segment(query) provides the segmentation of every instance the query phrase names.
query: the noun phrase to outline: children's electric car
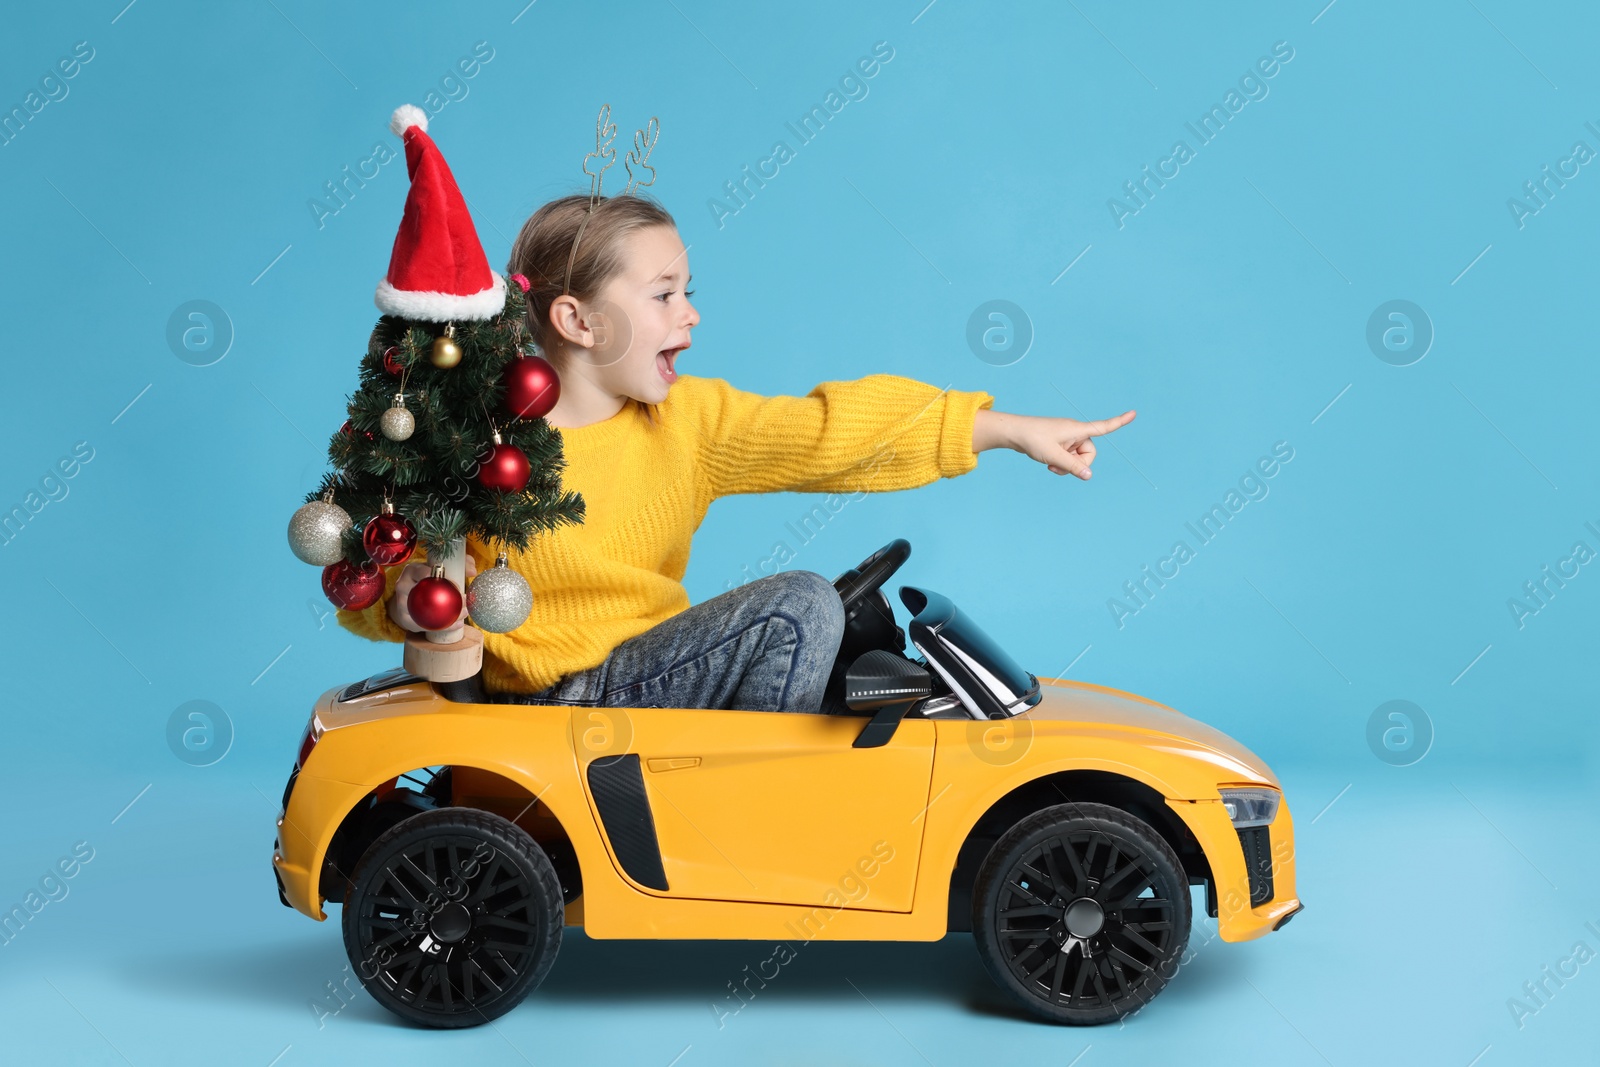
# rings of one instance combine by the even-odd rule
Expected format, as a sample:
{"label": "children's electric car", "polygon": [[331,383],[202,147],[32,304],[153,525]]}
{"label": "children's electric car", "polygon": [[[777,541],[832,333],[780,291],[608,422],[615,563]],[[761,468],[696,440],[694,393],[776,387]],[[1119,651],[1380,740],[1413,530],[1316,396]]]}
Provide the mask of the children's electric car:
{"label": "children's electric car", "polygon": [[440,685],[396,669],[325,693],[316,703],[285,790],[272,863],[281,901],[320,922],[326,901],[341,903],[343,934],[352,967],[376,1000],[405,1018],[440,1028],[479,1025],[511,1009],[547,975],[567,925],[596,938],[814,940],[931,940],[969,929],[992,978],[1030,1011],[1054,1022],[1088,1024],[1117,1020],[1144,1006],[1178,970],[1191,927],[1191,885],[1202,885],[1223,941],[1260,938],[1298,913],[1292,823],[1278,780],[1259,758],[1220,731],[1126,691],[1029,674],[942,594],[902,585],[909,635],[897,625],[882,586],[910,554],[901,538],[838,578],[848,624],[834,674],[854,715],[486,703],[478,680]]}

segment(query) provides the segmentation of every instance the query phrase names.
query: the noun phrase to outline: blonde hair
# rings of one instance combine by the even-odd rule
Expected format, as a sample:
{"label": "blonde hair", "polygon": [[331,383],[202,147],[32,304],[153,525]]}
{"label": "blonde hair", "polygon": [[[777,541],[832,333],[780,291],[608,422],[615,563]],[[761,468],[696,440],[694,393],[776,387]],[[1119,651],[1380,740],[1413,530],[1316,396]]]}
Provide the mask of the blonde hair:
{"label": "blonde hair", "polygon": [[[528,328],[546,354],[555,351],[555,332],[548,315],[554,300],[566,292],[580,300],[594,300],[607,283],[624,270],[624,242],[628,236],[647,227],[662,225],[676,229],[675,219],[655,199],[637,193],[598,198],[585,224],[591,198],[586,194],[568,195],[544,204],[524,222],[513,244],[507,274],[522,274],[530,285],[526,298]],[[655,404],[643,405],[652,422],[656,420]],[[574,253],[573,243],[582,225],[582,236]],[[570,280],[568,276],[569,256],[571,260]]]}

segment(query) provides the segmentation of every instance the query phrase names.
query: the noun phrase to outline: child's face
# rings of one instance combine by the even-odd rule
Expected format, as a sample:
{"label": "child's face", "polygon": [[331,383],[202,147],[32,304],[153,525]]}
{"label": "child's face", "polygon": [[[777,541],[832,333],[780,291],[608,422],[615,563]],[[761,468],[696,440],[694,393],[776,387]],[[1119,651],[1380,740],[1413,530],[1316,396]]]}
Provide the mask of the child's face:
{"label": "child's face", "polygon": [[593,368],[589,376],[609,390],[645,403],[661,403],[678,374],[673,366],[680,350],[690,347],[690,330],[701,319],[685,293],[689,272],[686,250],[674,227],[652,226],[634,232],[625,240],[624,270],[607,283],[600,296],[584,309],[596,343],[582,358]]}

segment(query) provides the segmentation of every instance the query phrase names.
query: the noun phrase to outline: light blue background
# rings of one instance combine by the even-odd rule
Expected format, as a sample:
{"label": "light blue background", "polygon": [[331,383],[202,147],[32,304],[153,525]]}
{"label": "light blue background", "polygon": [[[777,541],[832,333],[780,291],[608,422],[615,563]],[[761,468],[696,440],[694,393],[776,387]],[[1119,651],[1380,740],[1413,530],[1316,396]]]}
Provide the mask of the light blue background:
{"label": "light blue background", "polygon": [[[1579,3],[1275,4],[817,4],[788,8],[691,0],[623,5],[202,3],[114,0],[7,12],[0,109],[12,108],[81,40],[95,55],[0,153],[0,264],[10,373],[0,504],[9,510],[82,440],[95,456],[4,548],[7,764],[0,903],[9,909],[80,839],[96,856],[0,955],[0,1032],[19,1063],[319,1063],[396,1054],[470,1056],[476,1062],[967,1063],[986,1053],[1045,1063],[1541,1063],[1592,1059],[1600,963],[1583,968],[1519,1029],[1505,1003],[1583,942],[1600,951],[1594,775],[1598,569],[1588,565],[1520,629],[1506,603],[1581,540],[1600,551],[1592,313],[1600,179],[1588,165],[1519,229],[1505,203],[1599,124],[1593,14]],[[786,528],[820,500],[788,494],[720,501],[699,533],[686,582],[694,602],[717,594],[788,541],[794,565],[832,576],[896,535],[915,546],[901,579],[950,594],[1032,669],[1133,689],[1220,726],[1279,769],[1298,817],[1302,918],[1262,943],[1208,943],[1156,1004],[1121,1028],[1059,1030],[1022,1019],[986,979],[965,934],[931,945],[821,945],[720,1032],[707,1006],[764,944],[604,944],[572,933],[542,990],[493,1029],[433,1034],[401,1028],[363,993],[320,1027],[308,1004],[342,973],[339,935],[276,904],[266,844],[294,745],[316,694],[399,661],[396,647],[365,643],[333,625],[316,579],[284,546],[286,518],[317,479],[365,343],[407,184],[399,155],[319,228],[307,201],[385,143],[390,110],[424,97],[481,40],[495,55],[431,121],[498,267],[521,220],[543,201],[585,187],[579,164],[598,104],[609,100],[622,135],[660,115],[657,194],[680,221],[703,321],[679,368],[771,394],[878,371],[994,394],[1001,411],[1093,418],[1137,408],[1136,422],[1103,442],[1091,484],[1053,476],[1018,454],[987,452],[971,476],[853,502],[803,547]],[[1279,440],[1295,458],[1120,630],[1106,603],[1159,558]],[[1295,57],[1121,229],[1106,202],[1157,160],[1279,40]],[[215,766],[187,767],[166,746],[167,717],[195,698],[223,707],[236,737]],[[1367,347],[1367,317],[1393,298],[1420,304],[1436,332],[1425,359],[1397,368]],[[196,298],[222,306],[236,335],[224,359],[196,368],[168,348],[168,316]],[[1367,746],[1367,719],[1392,698],[1419,704],[1436,736],[1420,762],[1392,767]],[[1024,359],[998,367],[967,347],[968,317],[995,298],[1021,306],[1035,335]],[[784,127],[811,109],[878,40],[895,55],[810,145]],[[707,202],[781,138],[797,155],[721,228]]]}

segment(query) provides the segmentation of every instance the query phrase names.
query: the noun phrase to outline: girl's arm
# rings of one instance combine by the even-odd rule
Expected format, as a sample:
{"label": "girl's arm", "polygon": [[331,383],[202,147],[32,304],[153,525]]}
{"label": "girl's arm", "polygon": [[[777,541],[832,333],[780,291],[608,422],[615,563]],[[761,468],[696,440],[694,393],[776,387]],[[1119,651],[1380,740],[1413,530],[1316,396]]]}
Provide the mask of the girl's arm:
{"label": "girl's arm", "polygon": [[824,381],[804,396],[764,396],[737,389],[721,379],[681,377],[667,403],[680,407],[685,432],[694,433],[696,450],[712,496],[781,491],[822,492],[890,491],[916,487],[973,470],[978,460],[973,448],[975,412],[992,406],[994,398],[989,393],[949,390],[895,375],[877,374],[852,381]]}
{"label": "girl's arm", "polygon": [[879,374],[852,381],[823,382],[805,396],[764,396],[739,390],[722,380],[684,376],[667,403],[681,404],[713,496],[778,491],[827,492],[890,491],[920,486],[975,469],[979,452],[998,447],[1012,448],[1047,466],[1050,472],[1088,479],[1096,450],[1091,438],[1109,433],[1135,418],[1133,411],[1095,422],[997,412],[991,394],[940,388],[900,376]]}
{"label": "girl's arm", "polygon": [[1065,418],[1030,416],[987,410],[978,410],[974,423],[972,447],[975,453],[998,447],[1012,448],[1044,464],[1054,474],[1071,474],[1088,481],[1092,475],[1091,465],[1097,453],[1092,438],[1106,435],[1133,420],[1136,414],[1132,409],[1110,419],[1086,422]]}

